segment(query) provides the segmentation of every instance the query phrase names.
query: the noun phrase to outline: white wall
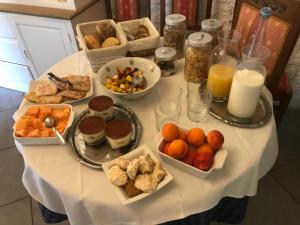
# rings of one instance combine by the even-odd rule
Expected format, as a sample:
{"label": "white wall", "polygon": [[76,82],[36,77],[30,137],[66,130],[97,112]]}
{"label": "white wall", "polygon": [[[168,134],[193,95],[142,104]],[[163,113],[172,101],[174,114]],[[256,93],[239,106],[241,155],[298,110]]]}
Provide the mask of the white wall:
{"label": "white wall", "polygon": [[[0,0],[0,3],[8,3],[21,4],[28,5],[41,6],[54,8],[71,9],[76,9],[75,6],[74,0]],[[83,2],[89,1],[91,0],[79,0]],[[80,1],[78,0],[77,0],[78,2]]]}

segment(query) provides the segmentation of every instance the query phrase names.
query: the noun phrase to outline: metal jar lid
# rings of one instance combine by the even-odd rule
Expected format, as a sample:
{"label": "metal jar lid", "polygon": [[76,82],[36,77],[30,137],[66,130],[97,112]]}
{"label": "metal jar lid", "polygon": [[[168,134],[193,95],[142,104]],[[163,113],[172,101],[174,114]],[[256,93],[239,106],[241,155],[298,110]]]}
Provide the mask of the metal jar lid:
{"label": "metal jar lid", "polygon": [[267,19],[270,15],[271,17],[272,11],[273,10],[269,7],[263,7],[260,12],[263,19]]}
{"label": "metal jar lid", "polygon": [[175,26],[180,25],[185,23],[186,19],[187,18],[183,15],[179,14],[171,14],[167,16],[166,15],[165,21],[167,25],[173,25]]}
{"label": "metal jar lid", "polygon": [[222,28],[224,23],[223,22],[223,21],[216,19],[206,19],[201,22],[201,28],[204,30],[209,31],[218,30]]}
{"label": "metal jar lid", "polygon": [[158,60],[165,61],[169,61],[175,59],[176,55],[176,50],[174,48],[168,47],[161,47],[155,50],[155,56]]}
{"label": "metal jar lid", "polygon": [[205,32],[197,32],[189,35],[188,40],[189,45],[197,47],[204,47],[211,43],[212,39],[212,36],[209,34]]}

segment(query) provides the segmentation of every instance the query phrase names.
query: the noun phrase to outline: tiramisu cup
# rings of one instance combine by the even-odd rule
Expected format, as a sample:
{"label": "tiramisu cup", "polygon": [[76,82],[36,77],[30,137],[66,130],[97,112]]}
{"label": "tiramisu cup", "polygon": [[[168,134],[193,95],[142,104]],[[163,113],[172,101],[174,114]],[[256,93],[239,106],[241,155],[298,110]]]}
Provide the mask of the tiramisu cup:
{"label": "tiramisu cup", "polygon": [[131,123],[127,120],[119,120],[115,119],[117,120],[112,120],[112,121],[108,123],[105,129],[105,134],[107,139],[109,143],[113,149],[121,149],[129,144],[131,140],[132,132],[132,127]]}
{"label": "tiramisu cup", "polygon": [[102,118],[107,121],[111,119],[113,116],[113,101],[110,97],[106,96],[98,96],[91,99],[88,104],[88,107],[90,111],[93,115],[98,116]]}
{"label": "tiramisu cup", "polygon": [[78,128],[85,142],[90,145],[94,145],[99,144],[105,140],[105,134],[104,130],[106,125],[105,121],[101,117],[95,116],[90,116],[81,120],[79,124]]}

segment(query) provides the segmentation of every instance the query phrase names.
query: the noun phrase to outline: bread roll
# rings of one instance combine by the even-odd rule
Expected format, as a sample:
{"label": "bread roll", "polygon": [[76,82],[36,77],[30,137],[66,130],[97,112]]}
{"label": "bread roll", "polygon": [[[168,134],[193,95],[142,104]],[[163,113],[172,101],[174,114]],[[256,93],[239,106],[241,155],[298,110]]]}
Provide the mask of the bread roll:
{"label": "bread roll", "polygon": [[120,45],[120,41],[116,38],[114,37],[110,37],[106,39],[102,44],[102,48],[114,46]]}
{"label": "bread roll", "polygon": [[88,34],[84,35],[84,38],[86,42],[87,47],[90,49],[94,49],[101,48],[101,46],[100,42],[95,35],[91,34]]}
{"label": "bread roll", "polygon": [[96,24],[96,28],[98,35],[99,39],[101,42],[101,44],[105,40],[110,37],[116,37],[116,32],[114,27],[109,23],[102,23],[97,25]]}

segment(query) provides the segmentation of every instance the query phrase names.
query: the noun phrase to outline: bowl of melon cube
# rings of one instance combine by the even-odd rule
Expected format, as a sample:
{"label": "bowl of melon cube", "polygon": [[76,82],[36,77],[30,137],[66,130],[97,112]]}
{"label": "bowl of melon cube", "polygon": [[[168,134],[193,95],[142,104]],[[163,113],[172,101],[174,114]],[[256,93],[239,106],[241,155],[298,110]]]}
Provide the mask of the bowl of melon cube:
{"label": "bowl of melon cube", "polygon": [[13,128],[14,130],[13,135],[15,140],[24,145],[41,145],[60,144],[58,137],[56,137],[52,129],[45,126],[45,122],[46,117],[53,117],[55,120],[55,127],[62,135],[65,139],[67,137],[68,131],[72,124],[74,117],[74,112],[71,105],[67,104],[44,104],[42,105],[34,105],[26,107],[19,109],[15,114],[15,123]]}

